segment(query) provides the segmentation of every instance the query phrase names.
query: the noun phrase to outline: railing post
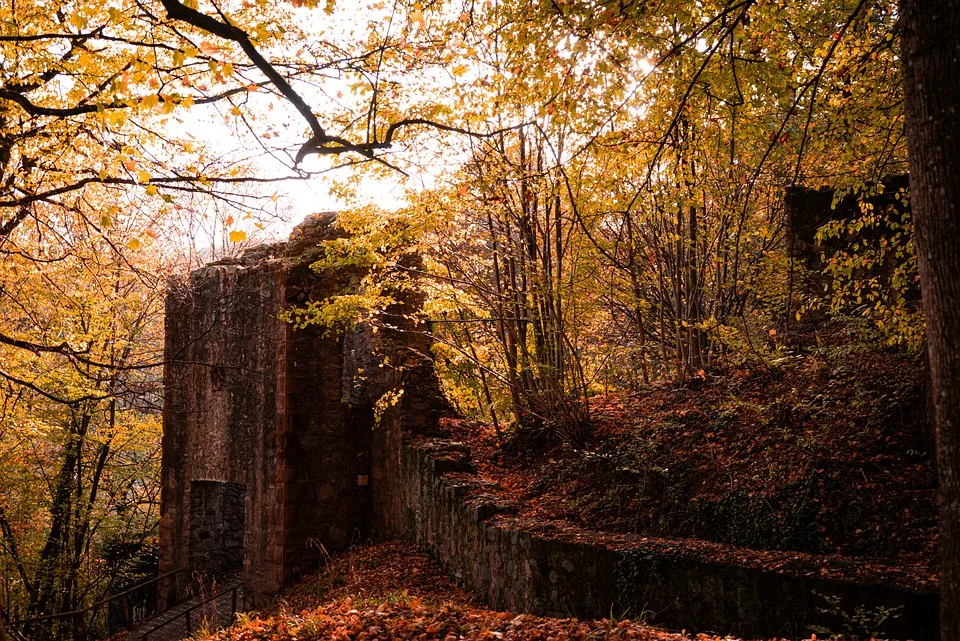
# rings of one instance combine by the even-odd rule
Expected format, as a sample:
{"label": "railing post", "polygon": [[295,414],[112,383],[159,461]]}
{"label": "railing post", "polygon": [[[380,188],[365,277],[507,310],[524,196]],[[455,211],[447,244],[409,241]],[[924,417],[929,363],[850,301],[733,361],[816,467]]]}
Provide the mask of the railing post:
{"label": "railing post", "polygon": [[237,610],[237,600],[238,586],[234,586],[232,593],[232,600],[231,615],[236,614]]}

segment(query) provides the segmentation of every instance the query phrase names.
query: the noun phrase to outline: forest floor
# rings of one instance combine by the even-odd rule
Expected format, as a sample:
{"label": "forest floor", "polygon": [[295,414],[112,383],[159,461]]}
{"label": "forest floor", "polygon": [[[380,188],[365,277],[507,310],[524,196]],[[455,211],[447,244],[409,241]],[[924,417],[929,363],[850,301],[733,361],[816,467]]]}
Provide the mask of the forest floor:
{"label": "forest floor", "polygon": [[593,441],[581,448],[558,444],[535,448],[519,437],[499,448],[492,427],[464,420],[449,420],[446,425],[453,437],[470,445],[481,476],[497,482],[502,497],[514,501],[521,516],[562,522],[594,530],[647,536],[696,539],[755,549],[876,558],[889,565],[914,566],[917,574],[935,580],[939,531],[936,491],[925,428],[928,422],[923,390],[923,361],[863,343],[840,329],[793,338],[793,354],[776,363],[732,369],[682,385],[657,385],[635,394],[608,394],[592,400]]}
{"label": "forest floor", "polygon": [[[449,420],[445,425],[453,437],[469,443],[481,476],[498,482],[500,495],[517,506],[519,519],[544,520],[615,534],[676,538],[668,543],[720,547],[718,543],[757,549],[873,559],[880,565],[909,568],[918,583],[936,583],[937,511],[934,480],[926,441],[922,362],[851,340],[841,333],[829,333],[800,344],[794,355],[775,364],[730,370],[680,387],[662,384],[635,394],[607,394],[591,402],[594,436],[588,447],[576,448],[559,444],[529,448],[521,438],[499,445],[491,427],[464,420]],[[454,584],[434,560],[410,543],[389,542],[355,549],[333,558],[321,573],[306,578],[262,612],[242,615],[235,626],[203,638],[207,641],[413,639],[449,641],[455,639],[639,639],[666,641],[714,641],[719,637],[666,632],[632,620],[583,621],[492,611]]]}
{"label": "forest floor", "polygon": [[201,641],[283,641],[405,639],[424,641],[485,640],[583,640],[720,641],[720,637],[666,632],[637,621],[608,619],[595,621],[541,617],[491,610],[478,606],[475,599],[454,585],[437,563],[421,550],[408,543],[388,542],[354,549],[347,553],[334,557],[324,570],[296,585],[263,612],[242,614],[233,627],[200,637]]}

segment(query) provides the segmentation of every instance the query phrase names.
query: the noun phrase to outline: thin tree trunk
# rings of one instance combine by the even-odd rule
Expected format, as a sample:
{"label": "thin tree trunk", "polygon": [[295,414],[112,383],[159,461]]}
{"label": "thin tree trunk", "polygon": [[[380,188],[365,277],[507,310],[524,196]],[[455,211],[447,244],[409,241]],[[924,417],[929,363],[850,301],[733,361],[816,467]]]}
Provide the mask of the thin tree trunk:
{"label": "thin tree trunk", "polygon": [[701,298],[700,283],[697,262],[697,209],[692,205],[689,209],[689,221],[688,226],[690,245],[688,252],[686,286],[687,303],[686,304],[688,341],[687,362],[692,375],[702,368],[702,351],[700,302]]}
{"label": "thin tree trunk", "polygon": [[906,99],[906,131],[909,154],[912,213],[915,227],[935,415],[935,426],[941,513],[941,638],[945,641],[960,640],[960,113],[960,76],[957,72],[957,62],[960,58],[960,0],[901,0],[903,74]]}

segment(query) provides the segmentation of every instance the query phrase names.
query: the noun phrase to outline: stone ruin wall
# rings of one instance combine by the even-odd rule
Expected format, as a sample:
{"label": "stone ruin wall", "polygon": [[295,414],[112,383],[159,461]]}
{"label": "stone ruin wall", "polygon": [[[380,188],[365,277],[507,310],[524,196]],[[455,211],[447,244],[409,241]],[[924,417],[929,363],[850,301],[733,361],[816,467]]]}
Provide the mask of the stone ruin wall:
{"label": "stone ruin wall", "polygon": [[[939,638],[939,592],[912,583],[896,567],[884,572],[871,571],[871,581],[857,580],[858,567],[876,564],[878,560],[819,556],[784,552],[754,552],[729,546],[596,532],[578,527],[516,516],[517,506],[496,497],[488,482],[477,475],[468,446],[442,438],[412,438],[403,443],[402,490],[406,537],[429,551],[458,582],[496,609],[552,616],[590,618],[633,617],[670,629],[754,638],[807,638],[813,626],[842,632],[856,609],[894,608],[894,614],[880,630],[889,638],[935,641]],[[830,606],[820,594],[840,599],[839,607]]]}
{"label": "stone ruin wall", "polygon": [[[849,195],[839,198],[835,204],[836,190],[827,188],[813,189],[801,186],[794,186],[786,189],[783,200],[785,224],[785,247],[787,255],[793,262],[791,278],[795,278],[797,291],[813,297],[824,297],[829,279],[825,273],[826,263],[824,258],[849,247],[854,238],[845,234],[837,238],[817,239],[817,232],[823,226],[831,222],[855,220],[862,217],[858,195]],[[909,176],[905,174],[885,177],[883,181],[884,191],[865,199],[877,211],[887,209],[903,212],[910,207],[896,198],[898,191],[909,188]],[[891,256],[883,266],[859,270],[859,276],[888,274],[893,268],[902,264],[905,258],[897,259]],[[878,226],[862,229],[857,239],[871,242],[882,236],[893,233],[884,223]],[[919,289],[908,291],[910,300],[919,300]]]}
{"label": "stone ruin wall", "polygon": [[[232,494],[202,489],[213,483],[229,484],[243,493],[242,566],[248,604],[258,605],[284,585],[317,568],[321,557],[379,534],[395,532],[400,503],[386,490],[390,479],[399,477],[399,425],[429,433],[442,404],[432,369],[418,364],[417,355],[427,352],[411,335],[360,328],[352,332],[328,333],[317,327],[299,330],[280,320],[281,310],[308,300],[320,300],[348,288],[356,274],[316,274],[309,265],[319,258],[319,242],[336,235],[327,216],[317,216],[297,229],[289,242],[259,248],[238,259],[218,262],[191,273],[189,281],[172,287],[166,302],[165,395],[160,536],[161,574],[183,568],[202,568],[222,577],[231,563],[210,550],[234,545],[222,526],[229,503],[217,504],[214,497]],[[402,382],[409,390],[384,418],[379,430],[373,430],[373,401]],[[161,599],[174,600],[190,580],[187,572],[165,587]],[[195,496],[202,491],[212,492],[204,502]],[[379,368],[383,356],[390,364]]]}
{"label": "stone ruin wall", "polygon": [[[895,576],[886,584],[827,579],[788,558],[779,569],[733,565],[676,547],[526,521],[513,517],[514,508],[495,499],[475,473],[467,447],[440,439],[439,418],[448,412],[428,357],[429,343],[421,333],[405,331],[373,331],[369,326],[327,335],[319,329],[296,330],[278,319],[282,308],[348,290],[356,274],[315,274],[308,266],[319,257],[317,244],[335,234],[327,217],[309,219],[289,241],[200,269],[168,296],[161,520],[161,572],[207,564],[225,568],[230,563],[209,550],[227,550],[238,543],[225,530],[238,519],[231,505],[243,496],[243,575],[247,606],[258,607],[285,585],[318,568],[320,543],[330,553],[369,539],[403,537],[423,545],[466,587],[481,595],[492,607],[550,615],[592,617],[645,613],[656,623],[674,628],[754,635],[804,634],[811,623],[839,629],[843,622],[821,611],[823,602],[815,593],[840,595],[848,612],[859,606],[905,606],[895,630],[915,639],[936,639],[937,591],[899,585]],[[404,393],[373,427],[373,404],[382,393],[402,385]],[[166,585],[167,597],[184,586]]]}
{"label": "stone ruin wall", "polygon": [[[285,333],[276,313],[283,297],[283,275],[279,261],[239,262],[208,266],[191,274],[189,282],[172,288],[167,297],[166,320],[164,418],[160,534],[161,555],[160,573],[204,564],[204,559],[192,558],[190,542],[194,531],[204,525],[191,522],[192,487],[193,481],[230,483],[244,486],[245,516],[244,526],[245,563],[254,572],[244,577],[254,591],[279,583],[282,541],[279,536],[282,514],[278,511],[280,484],[274,470],[280,458],[277,442],[265,427],[273,422],[278,409],[277,386],[280,373],[275,359]],[[180,576],[171,591],[177,593],[190,577]]]}

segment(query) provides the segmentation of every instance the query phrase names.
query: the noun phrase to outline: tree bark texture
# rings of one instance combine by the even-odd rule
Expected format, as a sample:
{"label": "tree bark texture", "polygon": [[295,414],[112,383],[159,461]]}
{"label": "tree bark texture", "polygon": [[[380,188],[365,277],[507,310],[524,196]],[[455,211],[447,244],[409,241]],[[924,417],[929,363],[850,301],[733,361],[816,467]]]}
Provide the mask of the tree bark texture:
{"label": "tree bark texture", "polygon": [[903,74],[906,99],[906,130],[909,154],[911,198],[927,337],[935,417],[939,485],[941,498],[942,556],[941,593],[941,639],[960,641],[960,122],[957,117],[960,106],[960,0],[901,0]]}

